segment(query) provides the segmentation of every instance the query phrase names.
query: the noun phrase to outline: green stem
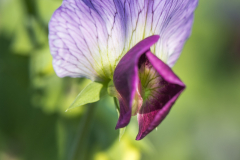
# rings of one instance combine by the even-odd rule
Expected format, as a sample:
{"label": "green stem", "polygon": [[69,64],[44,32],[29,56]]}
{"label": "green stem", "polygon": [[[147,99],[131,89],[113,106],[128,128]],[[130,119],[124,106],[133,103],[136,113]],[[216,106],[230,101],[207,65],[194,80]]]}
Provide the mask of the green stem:
{"label": "green stem", "polygon": [[90,125],[91,127],[91,122],[95,107],[96,106],[90,105],[86,106],[87,108],[87,109],[86,113],[85,113],[83,118],[81,118],[78,129],[76,135],[76,137],[74,139],[73,144],[70,151],[67,159],[70,160],[75,160],[77,157],[78,153],[78,149],[79,149],[81,144],[83,144],[84,138],[89,129]]}
{"label": "green stem", "polygon": [[[114,99],[114,102],[117,110],[118,116],[119,118],[120,114],[120,110],[119,103],[116,97],[112,98]],[[125,131],[126,127],[122,128],[120,128],[119,131],[119,142],[120,140],[123,135]]]}
{"label": "green stem", "polygon": [[118,111],[120,111],[120,109],[118,101],[116,97],[113,97],[115,105]]}

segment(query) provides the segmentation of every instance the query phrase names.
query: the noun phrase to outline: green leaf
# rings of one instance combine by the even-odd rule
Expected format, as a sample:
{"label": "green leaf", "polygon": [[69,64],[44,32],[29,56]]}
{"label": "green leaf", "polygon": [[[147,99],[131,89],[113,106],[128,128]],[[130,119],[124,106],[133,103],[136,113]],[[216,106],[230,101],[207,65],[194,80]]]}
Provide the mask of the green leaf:
{"label": "green leaf", "polygon": [[96,101],[100,100],[100,96],[103,91],[104,91],[103,84],[98,83],[94,82],[92,82],[84,88],[78,95],[74,101],[71,105],[66,111],[68,111],[70,109],[84,105],[89,103],[98,102]]}

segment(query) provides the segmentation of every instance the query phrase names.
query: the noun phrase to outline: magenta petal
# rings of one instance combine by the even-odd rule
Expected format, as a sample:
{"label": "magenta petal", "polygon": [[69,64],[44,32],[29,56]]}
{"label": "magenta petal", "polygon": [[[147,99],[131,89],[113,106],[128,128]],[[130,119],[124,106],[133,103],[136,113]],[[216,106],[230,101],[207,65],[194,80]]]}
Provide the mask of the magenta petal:
{"label": "magenta petal", "polygon": [[114,84],[122,99],[122,106],[120,103],[120,116],[118,122],[116,126],[116,129],[125,127],[129,122],[131,118],[131,108],[133,100],[136,90],[138,86],[139,79],[138,74],[138,64],[140,56],[148,51],[152,45],[158,41],[159,37],[159,36],[155,35],[147,38],[143,40],[133,47],[130,51],[126,53],[122,59],[121,59],[114,72],[113,79]]}
{"label": "magenta petal", "polygon": [[146,57],[153,68],[158,73],[161,78],[156,85],[159,86],[159,87],[154,94],[154,98],[149,99],[145,101],[138,114],[139,132],[137,136],[136,140],[139,140],[145,137],[145,136],[159,125],[169,112],[172,106],[182,91],[184,90],[185,86],[181,80],[174,74],[170,67],[163,62],[154,55],[153,55],[150,51],[146,53]]}

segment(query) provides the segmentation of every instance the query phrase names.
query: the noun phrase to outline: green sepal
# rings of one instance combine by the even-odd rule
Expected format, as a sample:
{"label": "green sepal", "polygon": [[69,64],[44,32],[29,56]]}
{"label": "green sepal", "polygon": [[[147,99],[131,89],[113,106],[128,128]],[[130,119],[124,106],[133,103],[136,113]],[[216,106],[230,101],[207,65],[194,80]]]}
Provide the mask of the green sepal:
{"label": "green sepal", "polygon": [[74,101],[66,111],[68,111],[70,109],[84,105],[90,103],[96,102],[100,100],[101,96],[104,96],[102,95],[106,94],[106,88],[103,84],[95,82],[92,82],[86,86],[78,95]]}
{"label": "green sepal", "polygon": [[108,84],[107,91],[109,95],[109,96],[113,97],[117,97],[118,95],[118,93],[114,85],[113,80],[111,80]]}

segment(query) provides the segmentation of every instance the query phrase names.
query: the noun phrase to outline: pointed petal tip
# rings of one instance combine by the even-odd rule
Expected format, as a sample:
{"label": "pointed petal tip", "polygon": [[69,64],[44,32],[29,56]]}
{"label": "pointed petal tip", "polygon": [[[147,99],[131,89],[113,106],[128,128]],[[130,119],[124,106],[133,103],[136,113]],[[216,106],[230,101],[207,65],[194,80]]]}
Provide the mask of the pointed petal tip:
{"label": "pointed petal tip", "polygon": [[129,123],[131,121],[118,121],[117,126],[116,124],[115,130],[126,127]]}
{"label": "pointed petal tip", "polygon": [[128,125],[120,124],[118,123],[115,128],[115,130],[117,130],[121,128],[123,128]]}
{"label": "pointed petal tip", "polygon": [[153,35],[148,37],[145,39],[150,39],[156,42],[159,40],[160,36],[158,35]]}
{"label": "pointed petal tip", "polygon": [[182,87],[182,91],[184,91],[186,89],[186,85],[182,82],[182,86],[180,87]]}
{"label": "pointed petal tip", "polygon": [[138,140],[142,140],[145,136],[142,135],[144,134],[138,134],[135,140],[140,141]]}

